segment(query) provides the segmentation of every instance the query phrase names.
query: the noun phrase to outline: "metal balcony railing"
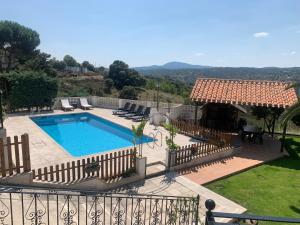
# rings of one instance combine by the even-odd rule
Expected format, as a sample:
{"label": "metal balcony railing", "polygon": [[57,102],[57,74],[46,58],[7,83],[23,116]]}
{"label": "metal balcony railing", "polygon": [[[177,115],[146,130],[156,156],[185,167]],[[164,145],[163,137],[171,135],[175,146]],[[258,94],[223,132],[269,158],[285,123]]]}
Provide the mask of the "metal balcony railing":
{"label": "metal balcony railing", "polygon": [[153,195],[132,195],[125,193],[114,193],[82,192],[66,190],[34,189],[10,187],[0,187],[0,224],[11,225],[78,225],[141,225],[151,224],[164,225],[170,224],[175,225],[197,225],[199,220],[199,197],[181,197]]}
{"label": "metal balcony railing", "polygon": [[[205,225],[220,225],[224,224],[229,225],[233,225],[250,224],[257,225],[260,223],[258,222],[267,221],[276,224],[300,224],[300,218],[290,218],[280,217],[266,216],[262,216],[246,214],[225,213],[221,212],[212,212],[215,208],[215,203],[213,200],[209,199],[210,200],[206,200],[205,205],[207,209],[206,216]],[[217,218],[228,219],[232,222],[228,223],[216,222]]]}

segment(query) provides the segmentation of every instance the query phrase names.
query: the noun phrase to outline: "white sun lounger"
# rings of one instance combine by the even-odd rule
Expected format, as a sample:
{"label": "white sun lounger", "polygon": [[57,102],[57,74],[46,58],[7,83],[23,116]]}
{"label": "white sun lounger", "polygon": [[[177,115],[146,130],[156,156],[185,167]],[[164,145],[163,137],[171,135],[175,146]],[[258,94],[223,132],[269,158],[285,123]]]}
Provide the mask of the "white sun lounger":
{"label": "white sun lounger", "polygon": [[80,98],[80,106],[84,109],[91,109],[92,107],[93,106],[89,104],[86,98]]}
{"label": "white sun lounger", "polygon": [[62,108],[64,111],[69,110],[73,110],[74,108],[75,107],[71,106],[68,100],[69,99],[61,99],[61,102]]}

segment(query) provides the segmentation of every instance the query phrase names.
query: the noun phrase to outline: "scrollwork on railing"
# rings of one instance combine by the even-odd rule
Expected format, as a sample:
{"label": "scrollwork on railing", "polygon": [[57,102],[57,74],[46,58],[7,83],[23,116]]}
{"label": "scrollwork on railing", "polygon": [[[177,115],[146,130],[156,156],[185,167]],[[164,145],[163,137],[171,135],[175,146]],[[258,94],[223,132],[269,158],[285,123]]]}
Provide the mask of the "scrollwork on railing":
{"label": "scrollwork on railing", "polygon": [[142,203],[142,199],[140,198],[136,199],[137,202],[133,213],[133,217],[132,220],[134,221],[133,224],[134,225],[144,225],[145,223],[144,219],[143,221],[143,216],[145,212],[145,209]]}
{"label": "scrollwork on railing", "polygon": [[114,220],[113,225],[125,225],[126,216],[124,219],[125,214],[125,210],[121,203],[122,202],[122,198],[118,197],[117,199],[116,197],[116,204],[113,209],[112,215]]}
{"label": "scrollwork on railing", "polygon": [[151,210],[151,214],[150,223],[152,225],[160,225],[162,221],[161,222],[162,208],[160,202],[159,204],[159,199],[155,199],[154,202],[154,204]]}
{"label": "scrollwork on railing", "polygon": [[63,225],[77,225],[81,224],[94,225],[156,225],[199,225],[199,220],[196,215],[198,215],[199,198],[163,196],[155,195],[146,195],[119,193],[120,194],[112,193],[88,192],[75,193],[65,190],[58,190],[54,191],[44,190],[39,192],[33,189],[29,190],[24,189],[20,192],[14,189],[6,189],[5,192],[0,193],[0,225],[54,225],[58,224]]}
{"label": "scrollwork on railing", "polygon": [[179,208],[179,220],[181,225],[188,225],[189,223],[189,206],[188,208],[189,201],[188,201],[185,199],[181,200],[180,199]]}
{"label": "scrollwork on railing", "polygon": [[37,224],[39,225],[43,225],[47,224],[43,222],[43,217],[46,213],[47,212],[46,208],[40,198],[40,194],[32,194],[30,196],[31,198],[30,202],[25,214],[25,219],[32,222],[30,223],[33,225]]}
{"label": "scrollwork on railing", "polygon": [[90,218],[92,222],[91,224],[94,225],[102,225],[104,224],[102,220],[101,221],[101,217],[104,212],[103,206],[102,208],[100,201],[100,197],[99,196],[95,196],[94,198],[93,196],[93,202],[88,213],[88,217]]}
{"label": "scrollwork on railing", "polygon": [[77,225],[77,224],[74,220],[74,216],[76,215],[78,210],[77,209],[75,204],[71,201],[72,197],[73,196],[67,195],[65,196],[64,197],[65,200],[63,206],[60,212],[60,218],[64,221],[64,225]]}
{"label": "scrollwork on railing", "polygon": [[2,199],[2,195],[0,193],[0,224],[3,225],[8,225],[8,223],[6,223],[6,221],[10,212],[8,207],[4,202]]}
{"label": "scrollwork on railing", "polygon": [[166,225],[176,225],[177,215],[177,208],[175,203],[174,205],[174,201],[175,200],[171,199],[166,211],[167,220]]}

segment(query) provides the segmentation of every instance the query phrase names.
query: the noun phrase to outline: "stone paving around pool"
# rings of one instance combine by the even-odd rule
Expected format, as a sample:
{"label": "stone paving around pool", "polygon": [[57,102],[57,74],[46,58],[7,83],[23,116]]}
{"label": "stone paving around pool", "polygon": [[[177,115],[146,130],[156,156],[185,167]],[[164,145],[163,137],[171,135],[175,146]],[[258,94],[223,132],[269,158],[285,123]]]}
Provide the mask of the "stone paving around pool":
{"label": "stone paving around pool", "polygon": [[[29,118],[29,115],[21,115],[15,114],[8,117],[5,121],[5,128],[6,126],[8,136],[19,135],[25,133],[29,134],[31,157],[31,161],[32,169],[39,168],[79,159],[101,154],[105,152],[92,155],[80,157],[73,157],[58,144]],[[166,148],[165,139],[168,133],[164,128],[158,126],[158,130],[162,133],[162,139],[158,134],[156,144],[144,144],[143,149],[143,154],[147,159],[147,163],[159,161],[165,162],[166,154]],[[130,129],[131,129],[133,124],[138,124],[127,119],[113,115],[111,109],[95,108],[92,110],[85,111],[93,114],[121,125]],[[178,134],[175,138],[175,143],[181,146],[198,142],[198,141],[186,136]],[[156,133],[157,131],[154,126],[147,123],[144,132],[147,135],[151,133]],[[49,113],[48,115],[84,112],[83,110],[77,109],[75,111],[69,112],[65,112],[58,110],[53,113]],[[31,114],[36,116],[41,114]],[[82,134],[82,138],[84,138],[84,134]],[[41,115],[47,115],[46,113]]]}
{"label": "stone paving around pool", "polygon": [[[117,190],[119,192],[123,192],[131,194],[145,194],[177,196],[192,197],[200,196],[200,219],[203,223],[204,221],[206,209],[204,204],[207,199],[213,199],[216,204],[215,210],[221,212],[240,213],[244,213],[247,209],[243,207],[230,200],[229,200],[218,194],[213,192],[206,188],[182,176],[178,176],[178,174],[174,172],[171,172],[164,175],[131,184]],[[228,222],[228,219],[219,219],[218,222]]]}

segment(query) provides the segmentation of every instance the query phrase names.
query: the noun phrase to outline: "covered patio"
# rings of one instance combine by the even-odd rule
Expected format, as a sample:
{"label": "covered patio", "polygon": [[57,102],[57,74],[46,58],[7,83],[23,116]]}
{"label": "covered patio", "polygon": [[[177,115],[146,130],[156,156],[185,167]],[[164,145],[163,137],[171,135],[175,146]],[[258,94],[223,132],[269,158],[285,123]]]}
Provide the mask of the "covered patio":
{"label": "covered patio", "polygon": [[[244,108],[255,107],[264,107],[283,110],[295,104],[298,100],[295,88],[289,88],[292,83],[290,82],[275,81],[255,80],[243,80],[221,79],[200,78],[196,81],[191,94],[190,97],[196,106],[194,124],[200,124],[207,127],[231,131],[237,131],[242,127],[239,123],[240,116],[248,111]],[[202,113],[200,120],[196,119],[199,113]],[[283,128],[283,137],[285,134],[287,128]],[[255,129],[252,129],[254,134],[258,129]],[[250,128],[248,133],[252,133]],[[259,128],[263,132],[263,128]]]}

